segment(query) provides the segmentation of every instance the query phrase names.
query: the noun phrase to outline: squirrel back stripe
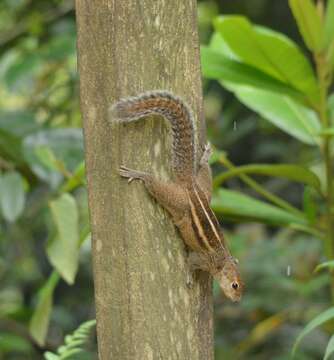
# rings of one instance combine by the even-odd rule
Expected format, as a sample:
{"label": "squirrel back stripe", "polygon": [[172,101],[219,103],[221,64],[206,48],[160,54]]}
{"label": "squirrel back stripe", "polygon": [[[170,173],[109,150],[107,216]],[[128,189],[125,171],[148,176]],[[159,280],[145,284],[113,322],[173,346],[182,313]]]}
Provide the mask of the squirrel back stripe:
{"label": "squirrel back stripe", "polygon": [[111,116],[121,122],[127,122],[134,121],[149,115],[159,115],[170,121],[173,135],[173,172],[179,181],[190,181],[184,177],[193,176],[195,171],[195,156],[194,133],[194,118],[192,112],[186,103],[180,98],[166,91],[152,91],[133,97],[122,99],[111,107]]}

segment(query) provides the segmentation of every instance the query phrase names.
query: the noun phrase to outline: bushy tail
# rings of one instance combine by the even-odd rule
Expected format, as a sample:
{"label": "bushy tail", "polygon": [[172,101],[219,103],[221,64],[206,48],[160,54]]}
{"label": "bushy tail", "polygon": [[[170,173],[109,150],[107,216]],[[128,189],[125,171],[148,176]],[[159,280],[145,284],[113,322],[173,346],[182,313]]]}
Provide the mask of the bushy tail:
{"label": "bushy tail", "polygon": [[145,116],[154,114],[162,116],[171,123],[173,135],[173,170],[176,176],[181,180],[186,176],[190,176],[194,174],[195,160],[194,131],[194,118],[190,109],[182,99],[166,91],[152,91],[133,97],[122,99],[111,107],[111,117],[121,122],[128,122],[137,120]]}

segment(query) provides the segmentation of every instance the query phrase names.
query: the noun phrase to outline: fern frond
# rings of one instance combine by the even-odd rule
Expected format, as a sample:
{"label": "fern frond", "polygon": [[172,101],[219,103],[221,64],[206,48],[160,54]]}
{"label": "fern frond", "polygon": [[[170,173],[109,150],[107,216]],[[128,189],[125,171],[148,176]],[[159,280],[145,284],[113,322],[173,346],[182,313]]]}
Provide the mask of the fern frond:
{"label": "fern frond", "polygon": [[45,360],[61,360],[70,359],[74,355],[84,351],[83,346],[86,343],[89,336],[92,328],[96,325],[96,320],[90,320],[83,323],[71,334],[66,336],[64,340],[64,344],[57,349],[57,353],[48,352],[44,353]]}

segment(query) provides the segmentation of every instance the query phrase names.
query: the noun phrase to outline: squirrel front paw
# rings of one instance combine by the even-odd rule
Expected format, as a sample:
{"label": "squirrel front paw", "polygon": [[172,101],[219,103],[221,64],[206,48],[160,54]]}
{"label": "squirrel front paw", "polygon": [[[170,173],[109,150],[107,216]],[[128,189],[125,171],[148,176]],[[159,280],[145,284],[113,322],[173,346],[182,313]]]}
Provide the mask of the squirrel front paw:
{"label": "squirrel front paw", "polygon": [[144,180],[145,174],[146,173],[138,171],[131,169],[130,169],[122,165],[119,169],[119,172],[120,176],[128,179],[128,183],[130,183],[134,180]]}
{"label": "squirrel front paw", "polygon": [[207,164],[209,159],[212,154],[212,150],[211,146],[209,142],[207,142],[204,148],[204,149],[200,162],[201,165]]}

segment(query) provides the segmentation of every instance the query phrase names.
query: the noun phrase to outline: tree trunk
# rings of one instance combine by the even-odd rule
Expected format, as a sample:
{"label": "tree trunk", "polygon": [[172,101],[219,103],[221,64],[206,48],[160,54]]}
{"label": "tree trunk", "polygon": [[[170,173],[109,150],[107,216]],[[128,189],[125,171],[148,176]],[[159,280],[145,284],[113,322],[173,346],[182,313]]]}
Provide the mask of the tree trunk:
{"label": "tree trunk", "polygon": [[131,168],[152,172],[162,178],[170,178],[171,140],[168,124],[159,118],[151,118],[125,125],[113,124],[108,115],[109,106],[117,99],[152,89],[166,89],[184,98],[192,107],[197,116],[198,132],[203,134],[200,70],[195,0],[118,0],[76,0],[81,106],[84,123],[86,162],[92,235],[93,260],[99,358],[103,360],[164,359],[213,359],[213,342],[211,281],[207,274],[201,273],[193,289],[188,289],[186,285],[186,253],[184,245],[168,214],[150,197],[140,181],[129,184],[117,174],[121,163]]}

